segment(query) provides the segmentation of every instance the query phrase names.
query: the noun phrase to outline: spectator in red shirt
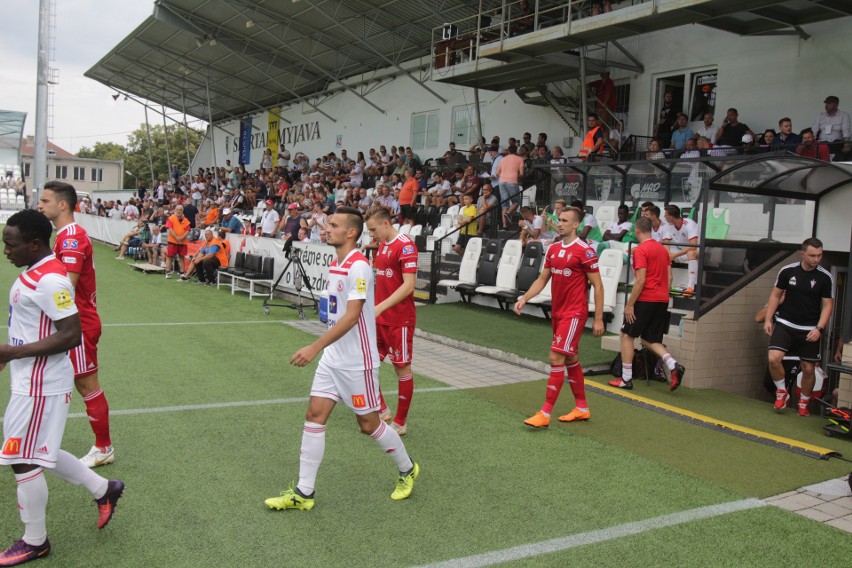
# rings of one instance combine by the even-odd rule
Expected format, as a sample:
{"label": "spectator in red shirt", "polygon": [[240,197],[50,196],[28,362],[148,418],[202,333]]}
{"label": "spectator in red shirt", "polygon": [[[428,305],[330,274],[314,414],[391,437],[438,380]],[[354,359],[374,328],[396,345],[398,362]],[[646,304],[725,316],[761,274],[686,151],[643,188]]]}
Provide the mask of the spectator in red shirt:
{"label": "spectator in red shirt", "polygon": [[607,70],[600,74],[601,79],[593,82],[589,85],[589,89],[596,98],[597,108],[597,114],[605,119],[611,116],[615,110],[617,105],[616,91],[614,83],[610,78],[610,74]]}
{"label": "spectator in red shirt", "polygon": [[825,161],[830,161],[829,149],[827,144],[820,142],[816,142],[814,134],[811,129],[807,129],[802,132],[802,144],[797,147],[796,153],[801,156],[813,158]]}

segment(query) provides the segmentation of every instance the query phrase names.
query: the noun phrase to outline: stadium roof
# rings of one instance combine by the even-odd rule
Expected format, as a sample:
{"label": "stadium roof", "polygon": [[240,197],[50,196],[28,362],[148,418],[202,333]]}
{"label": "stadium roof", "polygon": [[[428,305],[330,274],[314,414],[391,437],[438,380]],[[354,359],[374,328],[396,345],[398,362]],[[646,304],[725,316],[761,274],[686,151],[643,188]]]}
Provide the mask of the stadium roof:
{"label": "stadium roof", "polygon": [[790,155],[761,157],[732,166],[722,171],[710,180],[710,190],[730,191],[740,193],[766,195],[783,198],[806,199],[817,199],[838,188],[852,184],[852,163],[828,162],[790,154]]}
{"label": "stadium roof", "polygon": [[431,52],[432,28],[476,14],[480,3],[457,0],[437,2],[410,0],[257,0],[155,0],[153,13],[85,74],[124,94],[134,95],[208,121],[207,90],[209,85],[210,113],[214,121],[235,118],[276,106],[302,102],[324,114],[316,99],[344,89],[353,93],[381,112],[385,112],[366,97],[373,88],[395,76],[405,76],[430,90],[420,74],[429,64],[428,60],[412,65]]}
{"label": "stadium roof", "polygon": [[[367,97],[373,90],[395,77],[408,77],[442,102],[447,102],[426,83],[435,31],[449,22],[474,21],[483,1],[445,0],[380,0],[371,2],[363,0],[155,0],[153,13],[84,75],[127,95],[154,102],[205,120],[221,121],[300,102],[333,120],[320,106],[329,95],[347,90],[381,113],[385,111]],[[801,24],[852,14],[852,0],[665,0],[666,11],[651,2],[638,2],[633,10],[652,10],[651,23],[640,27],[629,9],[618,10],[603,17],[589,39],[572,31],[570,39],[578,44],[611,40],[605,33],[614,33],[619,37],[690,23],[700,23],[744,35],[794,33],[807,38]],[[551,41],[510,38],[523,43],[525,50],[533,49],[536,40],[545,51]],[[558,51],[566,49],[565,37],[554,38]],[[608,18],[628,18],[630,22],[610,22]],[[562,34],[558,25],[546,32]],[[531,63],[524,59],[519,74]],[[553,65],[546,64],[547,73],[553,73]],[[678,18],[662,17],[677,12]]]}
{"label": "stadium roof", "polygon": [[0,149],[6,152],[14,151],[20,159],[24,123],[26,119],[27,113],[23,112],[0,110]]}

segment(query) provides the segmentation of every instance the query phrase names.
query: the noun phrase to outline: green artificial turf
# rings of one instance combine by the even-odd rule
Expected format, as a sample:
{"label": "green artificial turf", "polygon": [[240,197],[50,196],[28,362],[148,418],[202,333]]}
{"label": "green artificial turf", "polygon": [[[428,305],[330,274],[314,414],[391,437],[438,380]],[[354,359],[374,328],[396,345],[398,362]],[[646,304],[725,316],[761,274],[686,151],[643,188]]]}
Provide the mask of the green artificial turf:
{"label": "green artificial turf", "polygon": [[[849,463],[836,459],[818,460],[760,444],[690,424],[601,395],[588,393],[592,419],[585,423],[568,425],[554,421],[548,430],[568,430],[608,445],[620,448],[745,495],[763,498],[843,475],[851,470]],[[547,381],[535,381],[504,386],[475,389],[475,394],[498,404],[515,409],[517,423],[541,408]],[[570,391],[565,387],[554,411],[554,415],[567,413],[574,403]],[[799,420],[791,415],[787,420]]]}
{"label": "green artificial turf", "polygon": [[[498,310],[494,308],[458,302],[445,304],[424,305],[417,307],[417,327],[424,331],[469,343],[516,354],[529,359],[548,362],[553,333],[550,321],[529,315],[517,316],[514,312]],[[585,329],[580,340],[580,360],[584,366],[609,364],[614,356],[612,352],[600,348],[600,338],[594,336],[590,329]]]}
{"label": "green artificial turf", "polygon": [[[266,318],[257,300],[128,270],[103,247],[97,246],[100,312],[106,325],[100,345],[101,379],[115,414],[110,418],[117,462],[96,471],[128,484],[111,525],[99,532],[95,527],[97,514],[86,491],[49,476],[48,530],[54,551],[39,566],[298,566],[407,566],[450,559],[532,543],[776,491],[774,476],[792,488],[800,479],[838,477],[836,462],[820,462],[723,436],[596,395],[590,397],[594,417],[589,423],[530,430],[520,420],[540,406],[544,382],[490,388],[415,393],[405,445],[423,469],[411,499],[397,503],[389,498],[397,475],[393,463],[370,438],[360,433],[349,410],[339,407],[329,420],[325,458],[317,482],[317,507],[311,511],[270,511],[262,504],[297,477],[302,424],[313,367],[297,368],[288,365],[289,356],[313,337],[281,323],[296,313],[280,307]],[[738,565],[803,559],[808,542],[807,561],[837,566],[851,539],[836,529],[767,507],[530,559],[517,564],[565,566],[578,560],[587,565]],[[8,468],[1,468],[0,483],[0,547],[20,536],[13,477]],[[62,446],[80,456],[92,443],[92,434],[76,395]],[[184,410],[166,407],[275,400],[286,402]],[[386,391],[396,389],[392,368],[383,364],[380,381]],[[7,264],[0,267],[0,287],[6,288],[19,271]],[[417,389],[441,386],[437,381],[417,376]],[[128,414],[117,411],[165,408],[165,412]],[[556,412],[567,410],[569,394],[566,390]],[[204,322],[208,325],[171,325],[167,322]]]}

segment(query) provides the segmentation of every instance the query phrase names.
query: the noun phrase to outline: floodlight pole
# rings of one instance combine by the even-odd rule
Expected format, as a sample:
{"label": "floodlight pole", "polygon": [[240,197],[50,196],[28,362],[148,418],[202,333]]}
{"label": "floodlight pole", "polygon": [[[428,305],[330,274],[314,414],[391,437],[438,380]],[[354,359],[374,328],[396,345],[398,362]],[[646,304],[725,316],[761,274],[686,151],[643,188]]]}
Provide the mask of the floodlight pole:
{"label": "floodlight pole", "polygon": [[150,169],[151,177],[151,187],[152,193],[154,188],[155,180],[153,161],[152,152],[152,144],[151,140],[150,127],[148,117],[148,108],[146,104],[144,107],[145,117],[145,121],[147,137],[148,153]]}
{"label": "floodlight pole", "polygon": [[37,62],[36,122],[35,133],[35,146],[33,184],[30,203],[30,207],[36,207],[39,199],[40,193],[46,181],[48,165],[47,160],[47,153],[48,90],[49,60],[48,52],[50,39],[49,27],[50,13],[50,0],[39,0],[39,12]]}

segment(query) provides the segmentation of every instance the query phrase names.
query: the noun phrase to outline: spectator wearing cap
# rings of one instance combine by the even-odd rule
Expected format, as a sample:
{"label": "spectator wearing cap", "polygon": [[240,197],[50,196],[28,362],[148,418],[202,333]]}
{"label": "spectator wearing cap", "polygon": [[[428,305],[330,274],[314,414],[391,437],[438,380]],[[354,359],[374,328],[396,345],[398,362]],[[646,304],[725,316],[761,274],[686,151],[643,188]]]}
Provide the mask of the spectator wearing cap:
{"label": "spectator wearing cap", "polygon": [[239,234],[242,229],[242,223],[234,214],[234,212],[231,208],[227,207],[222,212],[221,229],[229,233]]}
{"label": "spectator wearing cap", "polygon": [[280,220],[280,216],[277,211],[273,208],[274,204],[273,200],[269,199],[265,201],[265,209],[261,217],[260,226],[260,236],[265,237],[274,238]]}
{"label": "spectator wearing cap", "polygon": [[295,203],[289,203],[287,210],[287,215],[279,222],[279,229],[282,233],[285,240],[289,240],[297,235],[299,227],[303,225],[303,220],[299,213],[299,206]]}
{"label": "spectator wearing cap", "polygon": [[744,134],[741,140],[741,145],[740,150],[742,154],[754,154],[759,152],[760,150],[759,146],[755,142],[754,135],[748,133]]}
{"label": "spectator wearing cap", "polygon": [[850,115],[846,112],[839,110],[839,98],[835,96],[829,96],[824,100],[825,111],[819,114],[814,122],[812,130],[817,142],[823,142],[828,144],[830,153],[850,153],[852,134],[850,127]]}

